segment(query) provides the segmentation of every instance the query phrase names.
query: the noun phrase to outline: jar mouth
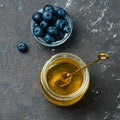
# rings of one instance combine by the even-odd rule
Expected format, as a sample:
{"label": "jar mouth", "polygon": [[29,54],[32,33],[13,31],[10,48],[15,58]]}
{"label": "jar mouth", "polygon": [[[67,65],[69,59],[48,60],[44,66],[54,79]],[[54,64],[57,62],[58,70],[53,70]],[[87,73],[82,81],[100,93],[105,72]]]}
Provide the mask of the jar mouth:
{"label": "jar mouth", "polygon": [[40,79],[42,86],[45,90],[52,98],[60,100],[70,100],[75,98],[82,94],[83,94],[83,93],[86,89],[87,86],[88,88],[89,80],[89,73],[87,68],[85,68],[83,74],[84,72],[83,77],[83,81],[79,89],[76,91],[70,94],[66,95],[62,95],[58,94],[51,90],[47,82],[47,77],[46,79],[47,73],[47,67],[48,69],[51,64],[52,63],[57,60],[62,58],[66,58],[71,59],[76,62],[81,66],[79,67],[84,67],[86,64],[81,58],[76,55],[75,55],[71,53],[59,53],[57,54],[56,54],[53,56],[46,62],[41,71]]}

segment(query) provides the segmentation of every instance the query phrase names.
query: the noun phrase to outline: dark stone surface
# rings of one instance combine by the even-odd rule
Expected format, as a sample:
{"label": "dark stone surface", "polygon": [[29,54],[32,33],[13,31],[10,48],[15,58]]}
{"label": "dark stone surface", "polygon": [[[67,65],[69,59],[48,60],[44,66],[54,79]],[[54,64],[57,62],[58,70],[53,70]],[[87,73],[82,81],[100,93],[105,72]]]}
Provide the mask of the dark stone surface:
{"label": "dark stone surface", "polygon": [[[120,120],[120,52],[120,0],[60,0],[46,0],[42,1],[38,0],[0,0],[0,120]],[[39,72],[45,61],[53,55],[62,52],[70,52],[75,54],[79,56],[87,63],[95,58],[101,52],[105,52],[110,54],[110,59],[104,62],[100,62],[93,66],[89,68],[90,73],[91,77],[91,83],[89,88],[86,94],[80,102],[73,106],[67,108],[57,107],[48,102],[44,97],[39,86]],[[59,47],[55,48],[47,48],[43,46],[38,44],[33,37],[31,33],[30,27],[31,17],[33,12],[43,7],[46,4],[55,4],[65,8],[72,18],[74,23],[74,27],[72,35],[68,41],[63,45]],[[25,54],[19,52],[16,47],[19,40],[27,43],[29,47],[29,52]]]}

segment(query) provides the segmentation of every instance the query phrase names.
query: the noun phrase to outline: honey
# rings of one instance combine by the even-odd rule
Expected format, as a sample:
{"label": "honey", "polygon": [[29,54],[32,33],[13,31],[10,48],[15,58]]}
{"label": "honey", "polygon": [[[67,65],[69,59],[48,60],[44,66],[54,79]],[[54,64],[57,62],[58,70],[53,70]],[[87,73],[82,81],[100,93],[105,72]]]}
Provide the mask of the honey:
{"label": "honey", "polygon": [[89,73],[87,68],[79,72],[78,72],[72,76],[71,81],[66,85],[62,87],[60,85],[62,73],[65,72],[72,73],[78,69],[81,68],[86,65],[82,59],[75,55],[70,53],[60,53],[53,56],[47,61],[46,62],[43,67],[40,74],[40,82],[41,88],[43,92],[43,93],[47,100],[53,104],[57,105],[58,106],[69,106],[76,103],[77,102],[81,99],[86,92],[88,88],[89,84]]}
{"label": "honey", "polygon": [[63,87],[60,87],[59,85],[59,81],[61,78],[61,76],[63,72],[67,72],[71,73],[78,69],[79,68],[81,67],[74,61],[66,58],[62,58],[64,59],[60,59],[52,63],[49,68],[47,74],[47,79],[48,85],[52,91],[58,94],[62,95],[66,95],[71,94],[78,90],[82,84],[83,78],[83,71],[76,73],[72,78],[71,82],[67,85]]}

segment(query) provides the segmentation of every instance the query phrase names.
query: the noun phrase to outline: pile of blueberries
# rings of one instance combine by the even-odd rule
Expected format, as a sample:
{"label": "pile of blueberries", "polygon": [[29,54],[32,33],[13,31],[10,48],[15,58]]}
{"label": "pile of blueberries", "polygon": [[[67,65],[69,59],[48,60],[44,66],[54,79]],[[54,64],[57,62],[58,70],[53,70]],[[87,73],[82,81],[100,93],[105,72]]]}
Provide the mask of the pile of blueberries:
{"label": "pile of blueberries", "polygon": [[71,30],[69,23],[69,22],[66,18],[67,12],[62,8],[57,8],[51,5],[45,5],[42,11],[43,12],[36,12],[32,15],[33,25],[33,33],[38,39],[38,37],[42,38],[45,43],[50,44],[59,40],[63,39],[66,33],[69,33]]}

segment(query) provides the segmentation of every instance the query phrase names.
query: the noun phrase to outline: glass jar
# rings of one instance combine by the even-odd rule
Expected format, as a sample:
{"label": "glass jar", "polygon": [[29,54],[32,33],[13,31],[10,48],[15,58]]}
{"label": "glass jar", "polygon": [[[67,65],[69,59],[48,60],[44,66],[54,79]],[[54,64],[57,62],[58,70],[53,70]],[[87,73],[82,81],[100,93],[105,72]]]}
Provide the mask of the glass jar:
{"label": "glass jar", "polygon": [[[64,71],[65,73],[65,70],[70,73],[74,72],[76,70],[85,66],[86,65],[84,61],[79,57],[73,54],[69,53],[58,53],[60,54],[53,55],[44,65],[41,71],[40,76],[40,84],[44,95],[48,101],[56,105],[61,106],[68,106],[73,104],[79,101],[83,96],[86,92],[89,86],[89,73],[87,68],[83,69],[85,70],[80,71],[71,77],[71,82],[63,87],[59,86],[58,81],[61,80],[59,76],[61,73],[61,76]],[[74,67],[73,68],[69,68],[69,66],[70,64],[70,67]],[[62,67],[62,66],[65,68],[64,70]],[[59,74],[57,73],[62,72]]]}

